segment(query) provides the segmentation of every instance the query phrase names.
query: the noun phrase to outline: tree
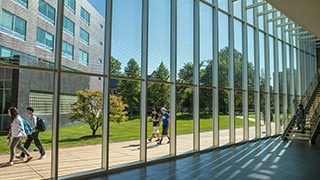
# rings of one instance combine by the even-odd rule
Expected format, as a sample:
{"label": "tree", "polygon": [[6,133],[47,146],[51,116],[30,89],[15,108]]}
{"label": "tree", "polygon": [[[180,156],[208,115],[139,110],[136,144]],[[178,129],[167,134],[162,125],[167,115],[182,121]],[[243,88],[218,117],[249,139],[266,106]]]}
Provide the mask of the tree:
{"label": "tree", "polygon": [[[183,113],[185,111],[183,110],[187,110],[189,112],[191,112],[193,108],[193,91],[192,87],[186,86],[177,86],[177,90],[176,103],[178,105],[179,111]],[[178,75],[179,79],[179,83],[186,84],[192,84],[193,80],[193,63],[189,62],[185,64],[184,65],[179,71]]]}
{"label": "tree", "polygon": [[115,122],[119,123],[123,121],[127,121],[128,119],[127,115],[127,111],[125,111],[125,108],[129,107],[126,105],[128,104],[124,104],[121,98],[114,95],[110,95],[110,99],[109,114],[109,118],[111,122]]}
{"label": "tree", "polygon": [[[103,107],[102,102],[103,96],[102,91],[98,90],[92,90],[86,89],[88,90],[79,90],[76,92],[77,100],[72,106],[72,111],[70,114],[70,119],[73,121],[78,121],[82,122],[87,123],[92,131],[92,136],[95,136],[98,129],[102,125],[103,113]],[[126,113],[124,110],[127,105],[122,102],[121,98],[115,97],[114,95],[110,95],[110,112],[109,120],[113,122],[119,122],[127,120]]]}
{"label": "tree", "polygon": [[102,112],[102,91],[98,90],[91,90],[87,89],[85,90],[79,90],[76,92],[77,100],[72,106],[72,111],[70,117],[71,121],[78,121],[82,122],[87,123],[92,131],[92,136],[95,136],[97,130],[102,124],[103,113]]}
{"label": "tree", "polygon": [[191,84],[193,81],[193,63],[189,62],[185,64],[184,65],[181,69],[180,69],[178,74],[179,80],[180,83],[189,84]]}
{"label": "tree", "polygon": [[121,71],[121,62],[113,57],[111,57],[110,66],[110,74],[113,76],[120,76],[121,74],[120,69]]}
{"label": "tree", "polygon": [[[159,83],[151,82],[148,89],[149,94],[148,94],[151,105],[152,106],[165,106],[169,105],[170,88],[169,85],[163,83]],[[152,73],[151,78],[152,80],[161,81],[168,81],[170,77],[169,72],[169,70],[165,66],[163,62],[161,62],[158,68]]]}
{"label": "tree", "polygon": [[[139,103],[140,95],[140,83],[139,81],[129,80],[122,80],[119,82],[118,91],[118,95],[122,97],[122,100],[128,105],[129,113],[130,111],[129,120],[130,118],[131,120],[132,116],[133,109],[138,107]],[[140,68],[138,64],[134,59],[130,59],[130,60],[124,70],[124,76],[128,77],[129,78],[136,78],[136,79],[140,78],[141,74],[141,72]]]}

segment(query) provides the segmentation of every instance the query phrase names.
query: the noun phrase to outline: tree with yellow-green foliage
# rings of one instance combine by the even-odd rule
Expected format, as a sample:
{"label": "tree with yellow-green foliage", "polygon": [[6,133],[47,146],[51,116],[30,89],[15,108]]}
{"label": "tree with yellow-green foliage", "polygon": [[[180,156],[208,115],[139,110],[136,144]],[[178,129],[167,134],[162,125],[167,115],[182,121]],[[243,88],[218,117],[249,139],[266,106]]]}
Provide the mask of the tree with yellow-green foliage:
{"label": "tree with yellow-green foliage", "polygon": [[[91,90],[87,89],[85,90],[79,90],[76,92],[77,100],[72,106],[72,111],[70,114],[70,119],[73,121],[78,121],[82,122],[87,123],[92,131],[92,136],[95,136],[98,128],[102,126],[103,112],[103,94],[101,90]],[[110,100],[109,119],[111,122],[115,122],[119,123],[128,119],[126,110],[124,111],[127,105],[122,102],[122,99],[113,95],[110,95]]]}

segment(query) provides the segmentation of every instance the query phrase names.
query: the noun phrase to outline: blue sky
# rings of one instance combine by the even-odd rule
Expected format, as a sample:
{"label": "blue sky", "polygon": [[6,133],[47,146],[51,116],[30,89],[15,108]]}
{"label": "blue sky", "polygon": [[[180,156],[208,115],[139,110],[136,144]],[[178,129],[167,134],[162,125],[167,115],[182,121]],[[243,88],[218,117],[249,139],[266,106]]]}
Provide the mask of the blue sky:
{"label": "blue sky", "polygon": [[[141,31],[142,19],[141,14],[142,4],[142,0],[115,0],[113,4],[112,44],[112,56],[121,61],[122,71],[126,66],[128,61],[133,58],[141,65]],[[168,69],[170,69],[170,0],[149,0],[149,25],[148,58],[148,74],[152,73],[159,65],[162,60]],[[178,71],[186,63],[193,61],[193,0],[185,0],[183,1],[178,1],[177,32],[177,59]],[[200,8],[200,60],[205,60],[212,59],[212,28],[210,24],[212,21],[212,15],[211,8],[201,3]],[[223,13],[219,12],[219,40],[218,42],[219,50],[227,46],[229,41],[228,34],[228,16]],[[236,21],[235,25],[234,45],[237,50],[242,53],[242,38],[241,23]],[[105,1],[99,0],[87,0],[104,16],[105,14]],[[249,62],[253,62],[254,56],[253,51],[248,53]],[[249,40],[252,41],[252,35],[248,35]],[[264,64],[260,64],[260,68],[264,68]],[[261,52],[259,56],[263,59],[263,55]],[[249,43],[249,49],[253,50]],[[220,4],[225,1],[219,0]],[[227,7],[222,4],[222,8]],[[248,17],[252,12],[249,11]]]}

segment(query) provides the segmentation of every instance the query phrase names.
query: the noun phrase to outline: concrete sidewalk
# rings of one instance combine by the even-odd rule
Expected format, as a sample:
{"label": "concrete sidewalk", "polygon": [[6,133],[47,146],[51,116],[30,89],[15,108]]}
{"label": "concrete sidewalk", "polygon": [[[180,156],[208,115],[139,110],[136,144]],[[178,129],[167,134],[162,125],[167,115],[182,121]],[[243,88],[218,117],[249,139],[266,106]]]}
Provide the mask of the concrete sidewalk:
{"label": "concrete sidewalk", "polygon": [[[61,176],[82,172],[99,169],[101,168],[101,144],[91,145],[67,148],[59,148],[59,171],[58,175]],[[16,159],[13,166],[3,167],[3,165],[9,160],[9,154],[4,154],[0,155],[0,175],[1,179],[11,180],[16,179],[48,179],[51,175],[51,150],[46,150],[47,158],[40,160],[38,159],[40,155],[39,152],[30,152],[35,157],[30,162],[26,163],[23,161]],[[115,167],[117,166],[135,162],[139,162],[140,144],[140,140],[129,140],[131,141],[115,142],[109,144],[109,167]],[[169,155],[169,145],[166,138],[163,141],[162,145],[157,145],[154,138],[152,142],[147,142],[147,156],[149,160]],[[193,134],[177,135],[177,155],[188,151],[192,151],[193,147]],[[199,135],[201,140],[200,147],[202,149],[207,148],[212,146],[213,138],[212,132],[204,132]],[[219,141],[221,145],[229,143],[229,130],[221,130],[219,133],[220,137]],[[236,142],[242,141],[243,132],[242,128],[238,128],[235,133],[236,135]],[[254,127],[249,127],[249,133],[250,139],[254,138],[254,134],[255,130]],[[265,127],[266,126],[261,126],[261,133]],[[266,134],[262,133],[262,138]],[[17,150],[17,156],[19,151]]]}

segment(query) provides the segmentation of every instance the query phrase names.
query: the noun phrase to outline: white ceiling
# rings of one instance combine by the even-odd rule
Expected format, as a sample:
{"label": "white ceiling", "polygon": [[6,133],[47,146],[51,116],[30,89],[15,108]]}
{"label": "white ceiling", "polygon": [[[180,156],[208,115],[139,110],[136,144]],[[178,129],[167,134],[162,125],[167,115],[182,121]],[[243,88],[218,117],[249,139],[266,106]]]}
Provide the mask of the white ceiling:
{"label": "white ceiling", "polygon": [[311,33],[319,39],[320,39],[320,0],[266,0],[267,2],[280,11],[286,16],[300,26]]}

